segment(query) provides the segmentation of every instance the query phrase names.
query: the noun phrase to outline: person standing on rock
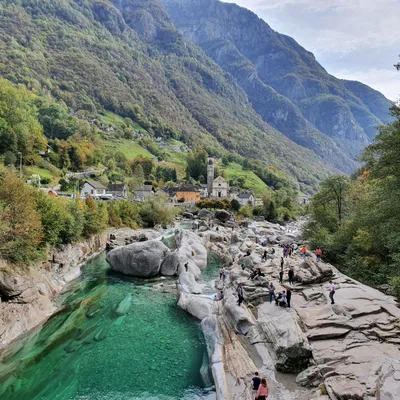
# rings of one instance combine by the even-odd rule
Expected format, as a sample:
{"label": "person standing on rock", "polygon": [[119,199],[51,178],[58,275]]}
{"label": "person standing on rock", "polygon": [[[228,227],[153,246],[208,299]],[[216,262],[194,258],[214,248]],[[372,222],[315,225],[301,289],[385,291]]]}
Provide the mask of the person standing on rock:
{"label": "person standing on rock", "polygon": [[259,387],[261,383],[261,379],[258,372],[255,372],[254,376],[251,381],[251,386],[253,394],[253,398],[256,398],[258,390]]}
{"label": "person standing on rock", "polygon": [[293,266],[291,266],[288,272],[288,274],[289,284],[292,285],[294,284],[294,273]]}
{"label": "person standing on rock", "polygon": [[301,250],[301,257],[304,259],[306,257],[307,249],[305,245],[304,244]]}
{"label": "person standing on rock", "polygon": [[219,273],[219,279],[222,280],[224,272],[224,268],[220,268]]}
{"label": "person standing on rock", "polygon": [[262,257],[262,261],[266,261],[267,259],[267,253],[268,255],[267,250],[264,250],[263,256]]}
{"label": "person standing on rock", "polygon": [[282,270],[284,266],[284,259],[282,256],[281,259],[280,266]]}
{"label": "person standing on rock", "polygon": [[330,283],[329,293],[329,297],[331,301],[332,306],[334,304],[335,304],[334,298],[335,290],[335,286],[332,280],[331,282],[330,280],[329,285]]}
{"label": "person standing on rock", "polygon": [[259,400],[266,400],[268,396],[268,389],[267,382],[265,378],[263,378],[261,379],[261,383],[259,386],[257,393],[256,399]]}
{"label": "person standing on rock", "polygon": [[290,308],[291,308],[291,297],[292,293],[290,287],[287,287],[286,289],[286,293],[287,307]]}
{"label": "person standing on rock", "polygon": [[185,267],[186,272],[188,272],[188,263],[185,263],[184,267]]}
{"label": "person standing on rock", "polygon": [[244,299],[243,291],[243,287],[242,283],[239,283],[237,290],[238,298],[238,305],[240,306],[242,303]]}
{"label": "person standing on rock", "polygon": [[281,269],[279,273],[279,283],[282,284],[283,282],[283,273],[284,275],[283,267],[281,267]]}
{"label": "person standing on rock", "polygon": [[274,299],[276,302],[275,289],[275,288],[272,282],[271,281],[268,287],[269,294],[270,304],[272,303],[272,299]]}
{"label": "person standing on rock", "polygon": [[318,262],[321,261],[322,251],[319,247],[315,250],[316,257],[316,261]]}

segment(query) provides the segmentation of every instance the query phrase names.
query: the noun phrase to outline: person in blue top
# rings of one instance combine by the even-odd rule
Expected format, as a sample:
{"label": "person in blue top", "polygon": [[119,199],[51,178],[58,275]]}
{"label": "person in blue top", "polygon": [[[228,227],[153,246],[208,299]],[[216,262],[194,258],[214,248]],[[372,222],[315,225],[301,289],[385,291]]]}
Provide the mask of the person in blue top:
{"label": "person in blue top", "polygon": [[253,394],[253,399],[255,399],[257,395],[257,393],[259,386],[261,383],[261,379],[258,372],[255,372],[254,376],[251,381],[252,392]]}

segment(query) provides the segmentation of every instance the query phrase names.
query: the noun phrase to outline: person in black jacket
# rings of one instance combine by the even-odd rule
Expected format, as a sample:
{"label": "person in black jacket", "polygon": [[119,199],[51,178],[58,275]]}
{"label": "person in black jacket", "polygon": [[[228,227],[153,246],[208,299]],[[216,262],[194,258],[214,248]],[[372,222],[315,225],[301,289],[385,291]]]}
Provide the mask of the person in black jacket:
{"label": "person in black jacket", "polygon": [[289,284],[292,285],[294,284],[294,271],[292,266],[291,266],[288,272]]}
{"label": "person in black jacket", "polygon": [[290,287],[287,287],[286,289],[286,293],[287,307],[290,308],[291,308],[291,297],[292,293]]}

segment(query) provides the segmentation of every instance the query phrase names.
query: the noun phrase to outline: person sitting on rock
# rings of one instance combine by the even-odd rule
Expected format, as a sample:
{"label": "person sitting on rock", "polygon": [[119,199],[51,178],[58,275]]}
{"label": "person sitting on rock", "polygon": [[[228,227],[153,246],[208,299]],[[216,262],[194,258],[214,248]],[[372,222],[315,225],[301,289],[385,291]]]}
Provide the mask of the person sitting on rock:
{"label": "person sitting on rock", "polygon": [[244,271],[246,268],[246,264],[242,263],[241,266],[242,271]]}
{"label": "person sitting on rock", "polygon": [[273,247],[271,250],[271,254],[275,254],[275,250]]}
{"label": "person sitting on rock", "polygon": [[251,254],[251,252],[249,248],[246,252],[246,256],[250,256]]}
{"label": "person sitting on rock", "polygon": [[248,280],[252,280],[255,279],[258,273],[258,271],[254,268],[252,268],[250,275],[248,279]]}
{"label": "person sitting on rock", "polygon": [[225,272],[224,269],[225,268],[220,268],[219,273],[219,279],[222,280],[224,272]]}
{"label": "person sitting on rock", "polygon": [[286,292],[287,291],[283,290],[281,297],[278,303],[280,307],[286,307],[287,305],[287,297]]}

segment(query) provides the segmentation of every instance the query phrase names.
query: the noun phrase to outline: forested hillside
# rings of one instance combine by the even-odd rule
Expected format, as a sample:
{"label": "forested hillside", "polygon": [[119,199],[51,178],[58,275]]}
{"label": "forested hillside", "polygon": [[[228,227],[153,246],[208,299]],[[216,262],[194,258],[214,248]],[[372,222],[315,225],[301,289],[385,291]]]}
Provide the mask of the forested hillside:
{"label": "forested hillside", "polygon": [[345,172],[351,171],[355,166],[354,159],[375,135],[377,125],[391,120],[389,110],[391,103],[380,93],[358,82],[350,82],[342,81],[328,74],[316,60],[313,54],[302,47],[292,38],[278,33],[256,15],[250,11],[233,4],[224,3],[217,0],[159,0],[167,9],[176,27],[189,39],[203,48],[206,53],[226,71],[232,74],[246,93],[255,110],[267,122],[297,143],[310,149],[334,166]]}
{"label": "forested hillside", "polygon": [[[76,115],[89,118],[109,112],[129,118],[147,130],[151,135],[178,138],[191,147],[199,145],[205,148],[209,154],[219,156],[229,154],[232,160],[242,162],[240,156],[256,160],[258,167],[272,166],[284,172],[288,178],[298,180],[306,191],[331,170],[330,166],[308,150],[298,146],[263,121],[252,108],[245,93],[230,74],[225,72],[205,55],[201,49],[186,41],[174,27],[163,9],[154,1],[96,1],[83,0],[49,1],[22,0],[2,2],[0,6],[0,73],[14,84],[23,84],[39,96],[50,96],[63,103]],[[59,137],[62,133],[57,128],[49,134],[51,138]]]}

